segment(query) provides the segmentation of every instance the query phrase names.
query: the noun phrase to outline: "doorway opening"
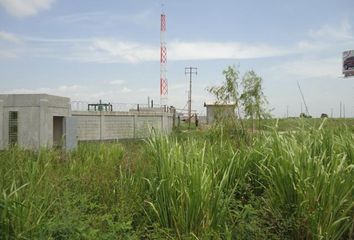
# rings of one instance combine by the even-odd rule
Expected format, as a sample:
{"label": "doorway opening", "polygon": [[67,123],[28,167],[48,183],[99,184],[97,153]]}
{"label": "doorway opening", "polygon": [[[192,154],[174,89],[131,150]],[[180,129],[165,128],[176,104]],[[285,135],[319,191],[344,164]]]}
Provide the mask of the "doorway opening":
{"label": "doorway opening", "polygon": [[53,116],[53,147],[58,148],[62,148],[64,143],[64,117],[60,116]]}
{"label": "doorway opening", "polygon": [[16,111],[10,111],[9,114],[9,144],[10,146],[15,145],[18,143],[18,112]]}

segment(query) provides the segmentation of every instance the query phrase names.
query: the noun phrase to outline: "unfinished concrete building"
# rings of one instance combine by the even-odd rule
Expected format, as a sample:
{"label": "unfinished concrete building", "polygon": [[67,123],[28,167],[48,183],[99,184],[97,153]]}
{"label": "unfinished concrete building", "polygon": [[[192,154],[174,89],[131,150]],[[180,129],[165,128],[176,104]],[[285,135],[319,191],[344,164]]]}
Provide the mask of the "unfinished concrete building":
{"label": "unfinished concrete building", "polygon": [[223,119],[233,117],[235,117],[235,109],[236,105],[233,103],[221,103],[214,102],[210,103],[204,103],[204,107],[206,107],[207,116],[206,117],[207,124],[211,124],[217,119]]}
{"label": "unfinished concrete building", "polygon": [[98,107],[93,110],[81,111],[71,111],[70,99],[65,97],[61,97],[44,94],[6,94],[0,96],[0,149],[4,149],[11,145],[18,145],[25,148],[32,149],[38,149],[42,147],[52,147],[65,148],[69,150],[75,148],[78,141],[108,141],[124,139],[145,138],[149,136],[152,128],[159,132],[171,133],[173,125],[173,113],[161,110],[151,111],[113,111],[109,108],[110,111],[103,111],[103,108]]}
{"label": "unfinished concrete building", "polygon": [[65,147],[70,149],[76,146],[76,129],[71,122],[76,120],[71,118],[70,103],[69,98],[55,96],[44,94],[5,94],[0,96],[0,149],[6,148],[10,145],[19,145],[31,149],[38,149],[42,147]]}

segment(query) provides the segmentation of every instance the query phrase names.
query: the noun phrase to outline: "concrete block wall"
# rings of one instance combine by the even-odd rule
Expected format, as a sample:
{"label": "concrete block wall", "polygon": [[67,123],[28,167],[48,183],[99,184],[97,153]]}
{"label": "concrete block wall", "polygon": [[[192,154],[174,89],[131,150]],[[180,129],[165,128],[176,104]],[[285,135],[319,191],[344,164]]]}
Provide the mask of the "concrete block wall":
{"label": "concrete block wall", "polygon": [[137,138],[141,138],[148,137],[150,133],[151,129],[153,129],[157,131],[159,131],[163,130],[162,121],[162,116],[158,116],[140,115],[142,116],[137,116],[136,129],[136,136]]}
{"label": "concrete block wall", "polygon": [[77,119],[77,132],[79,141],[98,140],[112,140],[123,139],[144,138],[149,136],[151,128],[153,128],[158,131],[169,133],[172,131],[172,122],[173,115],[169,113],[157,112],[101,112],[79,111],[73,111],[71,115]]}
{"label": "concrete block wall", "polygon": [[106,115],[108,116],[104,116],[104,130],[103,128],[104,134],[103,133],[104,139],[123,139],[134,138],[134,132],[135,116],[126,115],[128,116],[120,115]]}

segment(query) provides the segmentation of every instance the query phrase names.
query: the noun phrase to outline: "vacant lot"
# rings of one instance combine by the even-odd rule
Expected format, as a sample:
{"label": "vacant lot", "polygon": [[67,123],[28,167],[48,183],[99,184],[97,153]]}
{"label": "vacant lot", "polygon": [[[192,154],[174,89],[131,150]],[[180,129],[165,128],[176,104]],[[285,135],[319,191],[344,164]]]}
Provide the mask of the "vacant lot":
{"label": "vacant lot", "polygon": [[[352,120],[307,120],[291,119],[286,120],[262,122],[257,131],[243,131],[239,123],[224,123],[200,130],[183,131],[177,130],[170,137],[152,133],[150,140],[142,141],[80,144],[77,150],[67,153],[53,150],[29,151],[15,147],[0,153],[0,239],[7,239],[354,239],[354,136],[352,130]],[[246,127],[250,126],[248,122],[243,122]]]}

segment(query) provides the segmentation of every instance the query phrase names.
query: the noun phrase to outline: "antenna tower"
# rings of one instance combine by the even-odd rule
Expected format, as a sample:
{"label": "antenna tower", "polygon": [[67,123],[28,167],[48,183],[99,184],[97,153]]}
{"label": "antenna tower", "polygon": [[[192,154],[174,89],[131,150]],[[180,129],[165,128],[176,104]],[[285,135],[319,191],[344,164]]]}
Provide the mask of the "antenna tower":
{"label": "antenna tower", "polygon": [[166,106],[168,102],[168,83],[166,75],[167,69],[167,49],[165,40],[166,24],[166,16],[163,9],[164,6],[162,2],[161,11],[161,17],[160,38],[160,102],[161,106]]}

